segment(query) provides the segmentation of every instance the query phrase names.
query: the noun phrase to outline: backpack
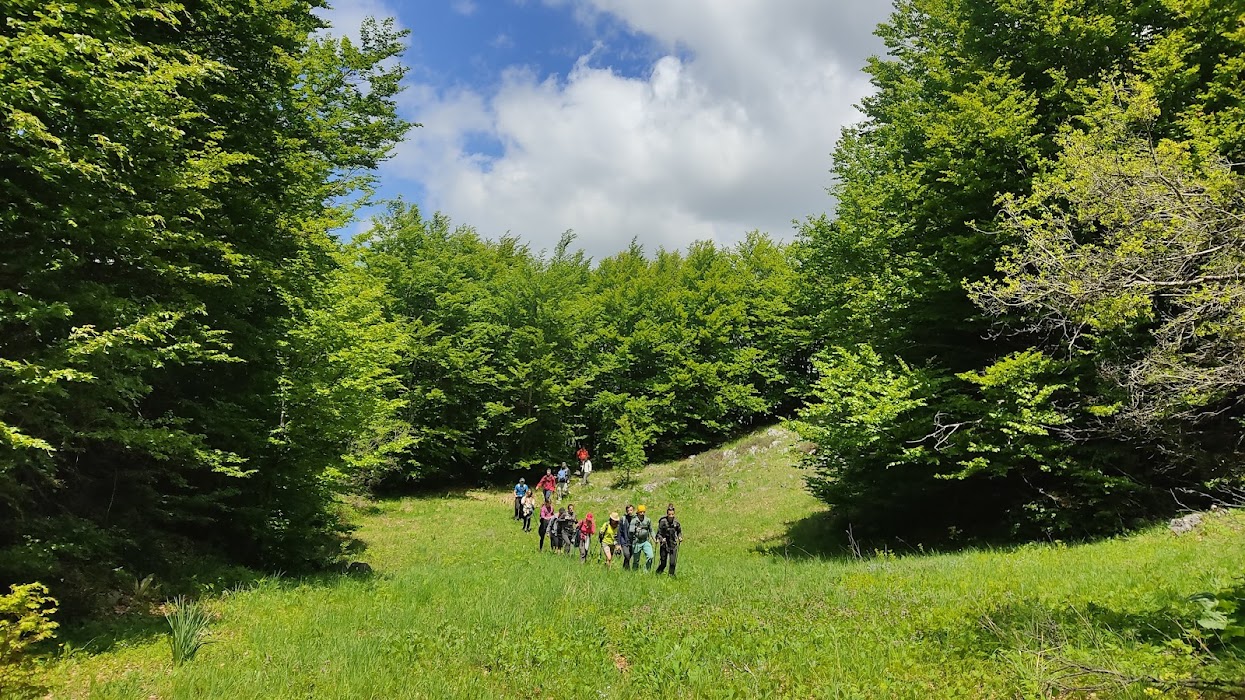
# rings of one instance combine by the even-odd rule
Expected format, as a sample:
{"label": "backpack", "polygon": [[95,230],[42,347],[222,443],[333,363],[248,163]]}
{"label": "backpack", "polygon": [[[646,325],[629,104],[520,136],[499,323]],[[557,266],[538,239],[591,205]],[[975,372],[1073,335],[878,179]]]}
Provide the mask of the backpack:
{"label": "backpack", "polygon": [[638,518],[631,523],[631,528],[630,533],[632,537],[632,541],[636,543],[643,543],[649,541],[652,533],[652,522],[651,518],[645,517],[642,521]]}

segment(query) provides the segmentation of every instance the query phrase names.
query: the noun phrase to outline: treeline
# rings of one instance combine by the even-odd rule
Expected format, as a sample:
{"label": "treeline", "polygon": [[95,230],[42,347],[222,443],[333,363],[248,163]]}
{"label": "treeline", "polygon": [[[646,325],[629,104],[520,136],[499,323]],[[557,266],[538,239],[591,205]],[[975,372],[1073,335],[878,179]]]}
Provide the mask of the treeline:
{"label": "treeline", "polygon": [[809,377],[807,334],[793,309],[797,280],[789,249],[756,232],[731,249],[703,241],[682,252],[659,250],[649,257],[635,242],[625,251],[594,263],[573,246],[573,236],[567,233],[554,250],[535,253],[512,237],[486,241],[468,227],[455,228],[441,215],[425,219],[416,208],[397,205],[351,248],[356,268],[380,295],[402,357],[392,368],[404,403],[398,414],[406,430],[403,448],[360,476],[373,486],[392,487],[421,480],[474,479],[566,461],[578,445],[586,445],[608,465],[636,454],[632,462],[687,453],[796,406]]}
{"label": "treeline", "polygon": [[790,250],[757,233],[732,249],[697,243],[684,253],[630,249],[595,263],[571,248],[570,235],[552,253],[534,253],[511,238],[493,241],[398,204],[354,245],[333,236],[367,197],[374,169],[411,126],[396,115],[402,37],[388,24],[367,23],[359,42],[325,38],[311,2],[226,2],[191,6],[121,2],[105,13],[89,6],[12,5],[0,32],[0,397],[0,591],[11,583],[41,581],[72,613],[100,603],[99,591],[129,590],[148,573],[163,579],[216,563],[295,572],[331,564],[343,554],[342,493],[426,484],[471,483],[566,459],[576,442],[592,448],[600,465],[636,466],[646,459],[695,449],[794,406],[809,375],[806,334],[791,311],[797,281]]}
{"label": "treeline", "polygon": [[814,325],[819,344],[817,399],[802,415],[801,432],[819,447],[807,460],[813,488],[854,531],[927,542],[987,538],[1075,537],[1117,531],[1184,505],[1199,507],[1218,499],[1241,502],[1245,380],[1245,113],[1245,44],[1241,3],[1180,0],[1157,2],[901,0],[890,21],[878,29],[890,52],[868,64],[876,93],[862,102],[865,121],[845,130],[835,153],[837,216],[810,219],[802,231],[801,282],[819,308]]}
{"label": "treeline", "polygon": [[334,501],[354,463],[369,461],[401,432],[388,427],[394,397],[384,383],[388,357],[352,355],[358,338],[385,334],[364,297],[345,293],[355,273],[330,231],[349,221],[350,205],[369,184],[371,171],[410,127],[395,115],[401,37],[387,24],[369,23],[358,43],[320,38],[312,2],[254,3],[227,0],[208,4],[121,2],[100,6],[7,2],[0,30],[0,331],[0,590],[15,582],[42,581],[71,610],[82,610],[96,590],[133,588],[135,577],[201,564],[208,558],[293,571],[334,556],[341,524]]}

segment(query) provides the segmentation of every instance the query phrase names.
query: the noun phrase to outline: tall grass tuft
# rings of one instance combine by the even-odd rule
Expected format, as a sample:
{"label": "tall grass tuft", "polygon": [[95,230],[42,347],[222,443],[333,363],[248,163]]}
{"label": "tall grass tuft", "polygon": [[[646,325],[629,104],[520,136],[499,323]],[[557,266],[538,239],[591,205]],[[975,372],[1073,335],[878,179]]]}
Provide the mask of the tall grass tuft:
{"label": "tall grass tuft", "polygon": [[186,599],[179,595],[171,604],[172,610],[165,615],[171,630],[170,643],[173,662],[176,667],[192,660],[203,645],[207,643],[206,637],[211,620],[211,615],[202,603]]}

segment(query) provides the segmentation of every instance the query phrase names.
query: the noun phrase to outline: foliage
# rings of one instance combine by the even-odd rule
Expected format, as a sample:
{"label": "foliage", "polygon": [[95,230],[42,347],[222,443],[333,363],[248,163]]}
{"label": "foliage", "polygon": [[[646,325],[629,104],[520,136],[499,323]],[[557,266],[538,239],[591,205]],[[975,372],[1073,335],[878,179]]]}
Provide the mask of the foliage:
{"label": "foliage", "polygon": [[7,697],[39,696],[38,679],[29,656],[29,647],[53,637],[58,624],[50,619],[55,612],[57,601],[48,595],[47,587],[39,583],[23,584],[12,584],[8,594],[0,595],[0,689],[4,690]]}
{"label": "foliage", "polygon": [[[1149,141],[1160,113],[1152,88],[1141,82],[1132,91],[1108,84],[1079,127],[1061,135],[1059,159],[1025,199],[1004,198],[1004,225],[1018,242],[998,264],[1002,279],[973,285],[974,296],[990,312],[1022,316],[1037,333],[1056,339],[1057,344],[1091,357],[1104,382],[1118,391],[1120,403],[1111,426],[1119,435],[1152,440],[1171,453],[1189,452],[1183,435],[1191,431],[1225,432],[1224,417],[1238,416],[1245,393],[1245,364],[1239,349],[1245,334],[1245,224],[1239,218],[1245,207],[1245,180],[1206,142]],[[1214,442],[1205,439],[1202,446],[1219,451]]]}
{"label": "foliage", "polygon": [[[6,249],[0,267],[0,581],[43,580],[72,611],[83,612],[99,589],[121,585],[116,568],[167,573],[206,555],[257,565],[293,568],[321,562],[339,522],[330,503],[343,478],[374,442],[381,456],[404,432],[386,412],[399,397],[383,377],[394,353],[346,357],[330,353],[364,334],[356,327],[311,343],[308,334],[327,332],[333,314],[356,314],[334,285],[350,285],[329,232],[345,222],[358,192],[366,193],[372,170],[410,126],[396,117],[394,100],[403,71],[390,60],[401,51],[401,37],[390,25],[368,23],[358,43],[320,36],[312,2],[251,3],[231,0],[204,5],[115,1],[104,10],[89,4],[8,3],[0,35],[0,217]],[[376,385],[339,408],[328,381],[355,388],[366,379]]]}
{"label": "foliage", "polygon": [[642,430],[638,430],[630,415],[624,414],[617,419],[617,428],[610,436],[609,441],[613,448],[610,458],[615,467],[621,471],[620,484],[624,485],[632,483],[635,473],[644,466],[647,460],[645,452],[645,443],[647,437]]}
{"label": "foliage", "polygon": [[[411,431],[393,471],[378,478],[384,486],[436,478],[470,479],[567,460],[576,444],[601,445],[617,466],[650,446],[661,454],[675,454],[730,435],[793,406],[806,382],[806,335],[790,302],[796,274],[787,248],[756,232],[732,249],[698,242],[684,254],[662,250],[650,258],[637,244],[594,265],[581,251],[572,250],[573,234],[566,234],[553,252],[534,253],[511,237],[489,242],[467,227],[453,228],[443,215],[424,218],[417,208],[397,204],[357,243],[358,267],[391,295],[386,308],[404,342],[400,416]],[[620,451],[619,426],[626,423],[624,440],[636,445]]]}
{"label": "foliage", "polygon": [[200,649],[208,642],[206,637],[213,618],[202,601],[188,600],[180,596],[169,604],[171,609],[165,616],[170,629],[169,642],[174,666],[178,666],[193,660]]}
{"label": "foliage", "polygon": [[[840,404],[808,409],[805,431],[818,445],[809,484],[844,515],[888,513],[873,520],[893,534],[936,537],[937,526],[997,535],[1088,534],[1113,531],[1174,508],[1168,489],[1204,491],[1213,479],[1239,473],[1240,424],[1239,170],[1245,151],[1239,71],[1243,55],[1239,8],[1196,0],[1089,2],[906,0],[878,31],[889,49],[866,68],[877,91],[862,101],[863,122],[845,130],[835,153],[837,215],[808,218],[799,242],[800,306],[807,313],[824,361],[818,400]],[[931,498],[959,511],[928,520]],[[862,436],[846,435],[833,422],[864,427]],[[874,354],[849,360],[863,344]]]}

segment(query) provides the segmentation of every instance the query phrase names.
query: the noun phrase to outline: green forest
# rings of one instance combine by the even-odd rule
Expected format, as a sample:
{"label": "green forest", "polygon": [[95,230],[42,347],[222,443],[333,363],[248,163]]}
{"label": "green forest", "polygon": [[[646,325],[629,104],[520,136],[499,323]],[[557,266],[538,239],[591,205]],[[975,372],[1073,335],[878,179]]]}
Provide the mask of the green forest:
{"label": "green forest", "polygon": [[[1083,542],[1133,532],[1184,511],[1245,506],[1245,6],[1238,0],[901,0],[878,32],[888,49],[865,68],[874,89],[827,159],[827,213],[800,212],[793,240],[754,230],[732,246],[702,241],[679,251],[633,245],[606,258],[590,259],[570,230],[548,251],[395,200],[353,241],[339,237],[361,207],[375,204],[376,169],[416,125],[398,116],[404,34],[390,21],[368,21],[358,42],[324,34],[318,0],[66,3],[5,0],[0,25],[0,580],[0,615],[56,604],[61,622],[96,619],[147,574],[192,593],[196,574],[233,568],[294,576],[334,570],[354,556],[357,503],[453,488],[502,487],[590,447],[603,477],[629,485],[648,463],[679,460],[783,421],[798,433],[804,487],[828,508],[823,551],[904,546],[943,551],[1038,542]],[[17,663],[22,646],[51,637],[50,628],[1,629],[0,662]],[[1222,629],[1245,630],[1245,606],[1224,608]]]}

